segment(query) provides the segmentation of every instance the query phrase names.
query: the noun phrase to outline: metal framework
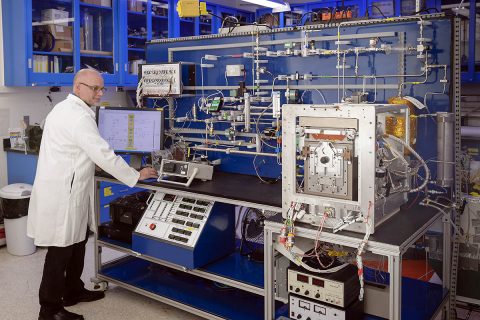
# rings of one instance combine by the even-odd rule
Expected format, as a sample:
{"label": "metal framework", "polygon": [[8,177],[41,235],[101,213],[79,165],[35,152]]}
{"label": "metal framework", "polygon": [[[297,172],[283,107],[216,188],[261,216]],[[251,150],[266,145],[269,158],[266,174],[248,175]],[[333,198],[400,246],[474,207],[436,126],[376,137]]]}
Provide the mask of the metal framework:
{"label": "metal framework", "polygon": [[[389,319],[396,320],[402,319],[401,314],[401,292],[402,256],[410,246],[414,244],[439,218],[443,215],[439,212],[418,229],[413,228],[410,235],[404,242],[399,245],[394,245],[370,240],[364,250],[387,257],[388,263],[388,271],[390,275],[389,298]],[[275,286],[276,280],[273,273],[273,259],[275,252],[274,246],[283,223],[267,221],[265,225],[264,235],[265,243],[265,315],[266,320],[274,319],[275,313],[274,307],[275,295]],[[323,231],[321,235],[322,241],[352,248],[357,248],[363,240],[360,234],[356,237],[332,233]],[[296,227],[296,237],[298,237],[315,240],[317,236],[317,228]],[[447,300],[446,298],[440,305],[437,310],[442,309]],[[444,270],[443,277],[447,271],[449,270]],[[446,246],[445,251],[450,250]]]}
{"label": "metal framework", "polygon": [[[460,68],[460,61],[461,57],[460,46],[460,21],[458,18],[454,18],[453,23],[453,46],[452,63],[453,87],[452,108],[455,115],[455,197],[457,210],[454,211],[454,222],[457,230],[460,230],[460,213],[458,210],[462,205],[461,184],[462,186],[461,163],[461,111]],[[449,284],[450,294],[450,319],[456,319],[456,296],[458,269],[459,249],[460,244],[458,235],[455,233],[453,238],[451,262],[450,285]],[[449,227],[447,234],[450,234],[451,231]],[[450,259],[447,260],[445,256],[443,261],[450,261]]]}

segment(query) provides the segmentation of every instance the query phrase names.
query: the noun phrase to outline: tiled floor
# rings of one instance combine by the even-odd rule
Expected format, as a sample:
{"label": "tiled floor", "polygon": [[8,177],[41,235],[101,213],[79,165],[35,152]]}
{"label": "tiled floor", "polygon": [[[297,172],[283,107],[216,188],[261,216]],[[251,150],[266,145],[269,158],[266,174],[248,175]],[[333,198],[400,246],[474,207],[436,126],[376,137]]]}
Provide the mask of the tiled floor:
{"label": "tiled floor", "polygon": [[[0,320],[34,320],[38,318],[39,307],[38,300],[38,290],[41,278],[46,249],[39,249],[33,255],[20,257],[11,255],[7,252],[6,247],[0,247]],[[99,301],[88,303],[82,303],[66,309],[73,312],[83,314],[86,320],[118,320],[122,319],[143,320],[174,320],[179,319],[186,320],[201,319],[199,317],[149,298],[140,295],[111,284],[105,298]],[[94,274],[93,239],[91,236],[87,246],[84,272],[82,278],[88,288],[92,287],[90,279]],[[108,261],[109,253],[105,252]],[[110,252],[111,257],[115,255]]]}

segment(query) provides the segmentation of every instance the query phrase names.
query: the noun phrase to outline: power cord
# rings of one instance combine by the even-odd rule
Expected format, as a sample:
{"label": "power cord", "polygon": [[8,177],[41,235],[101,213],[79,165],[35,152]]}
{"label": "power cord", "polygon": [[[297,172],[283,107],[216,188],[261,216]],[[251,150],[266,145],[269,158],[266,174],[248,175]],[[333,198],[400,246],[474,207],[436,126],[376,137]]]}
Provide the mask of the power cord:
{"label": "power cord", "polygon": [[376,8],[379,13],[380,13],[383,18],[387,19],[387,15],[386,17],[385,15],[378,6],[371,4],[373,5],[368,6],[366,10],[366,17],[368,20],[369,16],[369,8]]}
{"label": "power cord", "polygon": [[[268,29],[273,29],[272,27],[266,24],[250,23],[240,21],[237,19],[238,20],[237,24],[241,26],[244,25],[260,26],[264,26],[270,28]],[[225,18],[222,17],[212,13],[213,12],[210,12],[208,13],[214,17],[221,19],[224,24],[229,17]],[[231,30],[230,28],[228,33],[234,32],[233,31],[237,26],[236,24]]]}

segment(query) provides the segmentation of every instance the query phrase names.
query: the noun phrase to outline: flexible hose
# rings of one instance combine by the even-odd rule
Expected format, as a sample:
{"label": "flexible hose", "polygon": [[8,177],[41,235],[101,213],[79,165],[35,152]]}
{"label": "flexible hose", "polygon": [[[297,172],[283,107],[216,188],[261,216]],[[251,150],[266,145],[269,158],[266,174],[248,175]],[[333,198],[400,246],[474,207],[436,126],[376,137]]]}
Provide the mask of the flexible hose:
{"label": "flexible hose", "polygon": [[399,143],[400,143],[412,153],[421,163],[425,171],[425,178],[423,184],[418,187],[414,189],[409,190],[409,193],[413,193],[425,188],[428,183],[430,179],[430,171],[427,165],[423,159],[408,143],[397,137],[389,134],[385,134],[384,136],[393,140]]}

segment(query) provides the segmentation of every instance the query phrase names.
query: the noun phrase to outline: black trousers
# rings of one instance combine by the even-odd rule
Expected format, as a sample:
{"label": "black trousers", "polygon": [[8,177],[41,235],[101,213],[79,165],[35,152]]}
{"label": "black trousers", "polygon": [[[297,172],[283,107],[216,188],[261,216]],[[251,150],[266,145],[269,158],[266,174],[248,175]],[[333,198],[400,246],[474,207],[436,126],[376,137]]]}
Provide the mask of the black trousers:
{"label": "black trousers", "polygon": [[85,248],[88,238],[88,230],[84,241],[65,247],[48,247],[48,251],[45,260],[43,274],[39,292],[39,299],[41,307],[41,312],[54,313],[63,308],[62,298],[67,297],[73,297],[84,289],[84,284],[81,278],[84,266]]}

